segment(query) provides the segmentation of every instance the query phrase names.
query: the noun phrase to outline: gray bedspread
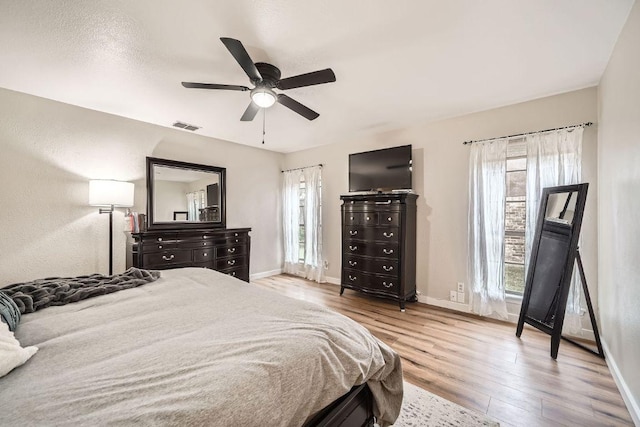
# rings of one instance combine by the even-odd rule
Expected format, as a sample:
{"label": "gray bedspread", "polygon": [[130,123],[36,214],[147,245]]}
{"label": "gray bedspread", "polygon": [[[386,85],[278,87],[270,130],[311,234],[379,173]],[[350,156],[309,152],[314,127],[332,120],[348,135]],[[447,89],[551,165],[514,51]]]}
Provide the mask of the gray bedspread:
{"label": "gray bedspread", "polygon": [[150,284],[24,315],[15,335],[23,346],[37,345],[40,350],[27,363],[0,379],[0,425],[43,426],[84,425],[269,426],[299,426],[313,414],[347,392],[352,386],[366,381],[374,394],[376,415],[383,426],[393,422],[399,413],[402,397],[402,376],[399,356],[355,322],[320,306],[286,297],[210,270],[188,268],[163,271],[161,278]]}

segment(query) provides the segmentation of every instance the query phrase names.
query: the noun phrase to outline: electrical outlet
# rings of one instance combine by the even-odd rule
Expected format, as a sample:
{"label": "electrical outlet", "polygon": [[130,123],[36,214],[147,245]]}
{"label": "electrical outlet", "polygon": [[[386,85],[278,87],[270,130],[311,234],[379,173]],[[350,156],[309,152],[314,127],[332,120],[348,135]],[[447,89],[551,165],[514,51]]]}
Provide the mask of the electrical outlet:
{"label": "electrical outlet", "polygon": [[462,303],[464,303],[465,299],[465,295],[464,292],[457,292],[457,302]]}
{"label": "electrical outlet", "polygon": [[457,302],[457,292],[455,291],[450,291],[450,301],[453,302]]}
{"label": "electrical outlet", "polygon": [[323,262],[323,266],[326,271],[329,267],[329,262],[328,260],[324,260]]}
{"label": "electrical outlet", "polygon": [[464,283],[462,282],[458,282],[457,285],[457,292],[459,292],[460,294],[460,292],[464,293],[465,289],[464,291]]}

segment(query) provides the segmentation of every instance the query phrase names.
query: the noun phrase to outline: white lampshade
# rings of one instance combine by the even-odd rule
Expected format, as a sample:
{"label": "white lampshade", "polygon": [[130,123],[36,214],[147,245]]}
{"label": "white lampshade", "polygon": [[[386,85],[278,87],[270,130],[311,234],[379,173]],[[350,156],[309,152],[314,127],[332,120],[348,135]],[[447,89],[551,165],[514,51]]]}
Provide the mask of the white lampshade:
{"label": "white lampshade", "polygon": [[110,206],[129,207],[133,206],[134,198],[134,183],[111,180],[90,180],[89,185],[89,204],[93,206]]}
{"label": "white lampshade", "polygon": [[260,107],[265,108],[269,108],[274,104],[276,100],[276,96],[274,92],[267,88],[255,88],[251,93],[251,97],[254,103]]}

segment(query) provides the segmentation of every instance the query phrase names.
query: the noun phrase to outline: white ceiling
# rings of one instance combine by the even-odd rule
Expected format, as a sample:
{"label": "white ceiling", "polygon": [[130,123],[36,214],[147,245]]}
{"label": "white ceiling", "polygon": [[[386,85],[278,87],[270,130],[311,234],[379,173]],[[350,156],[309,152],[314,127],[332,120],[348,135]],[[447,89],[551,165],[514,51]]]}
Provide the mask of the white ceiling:
{"label": "white ceiling", "polygon": [[[164,126],[178,120],[201,127],[199,134],[276,151],[289,152],[422,122],[450,117],[597,85],[634,0],[327,0],[321,1],[267,0],[93,0],[0,0],[0,87]],[[279,104],[266,111],[266,144],[262,146],[262,114],[252,122],[239,122],[249,102],[248,92],[184,89],[179,82],[188,81],[251,86],[247,77],[218,38],[227,37],[240,39],[255,62],[269,62],[279,67],[284,77],[331,67],[338,78],[335,83],[288,90],[286,94],[321,114],[319,118],[310,122]]]}

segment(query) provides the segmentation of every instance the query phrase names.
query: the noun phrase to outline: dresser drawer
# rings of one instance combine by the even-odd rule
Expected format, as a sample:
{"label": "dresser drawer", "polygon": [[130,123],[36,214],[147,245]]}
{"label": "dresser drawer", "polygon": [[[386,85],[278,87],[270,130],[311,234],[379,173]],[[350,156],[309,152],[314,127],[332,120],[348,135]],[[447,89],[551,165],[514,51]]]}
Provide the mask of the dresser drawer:
{"label": "dresser drawer", "polygon": [[344,270],[343,285],[354,287],[365,290],[371,290],[377,292],[383,292],[395,295],[399,294],[399,286],[400,282],[397,278],[391,277],[377,276],[353,270],[346,269]]}
{"label": "dresser drawer", "polygon": [[191,248],[195,249],[202,248],[213,248],[214,244],[214,240],[212,239],[204,239],[200,240],[194,239],[192,240],[185,240],[181,242],[180,243],[180,247],[185,248]]}
{"label": "dresser drawer", "polygon": [[203,262],[213,261],[214,257],[214,249],[212,248],[208,248],[206,249],[194,249],[193,252],[193,257],[194,262],[198,263]]}
{"label": "dresser drawer", "polygon": [[246,267],[247,261],[246,263],[246,259],[243,255],[242,257],[237,257],[220,259],[216,259],[215,264],[215,269],[223,272],[227,269],[231,269],[243,267]]}
{"label": "dresser drawer", "polygon": [[350,240],[345,242],[344,248],[344,252],[349,255],[357,255],[388,258],[397,258],[399,255],[398,243],[369,242],[365,242]]}
{"label": "dresser drawer", "polygon": [[222,270],[220,270],[220,272],[245,281],[249,281],[248,272],[248,270],[245,265],[240,267],[238,267]]}
{"label": "dresser drawer", "polygon": [[166,251],[148,253],[144,253],[143,258],[144,268],[160,268],[163,266],[167,266],[192,262],[192,250],[168,250]]}
{"label": "dresser drawer", "polygon": [[176,248],[177,244],[173,240],[168,242],[150,242],[142,243],[144,247],[144,252],[153,252],[171,250]]}
{"label": "dresser drawer", "polygon": [[167,233],[160,236],[159,235],[145,236],[141,239],[142,245],[153,244],[166,244],[170,243],[175,244],[177,240],[177,235],[172,233]]}
{"label": "dresser drawer", "polygon": [[346,256],[344,268],[360,271],[361,272],[386,275],[392,277],[397,277],[399,273],[398,260],[390,258],[372,258],[353,256]]}
{"label": "dresser drawer", "polygon": [[394,242],[398,242],[399,238],[399,227],[371,227],[355,226],[351,226],[345,226],[343,233],[343,240],[356,240],[373,241]]}
{"label": "dresser drawer", "polygon": [[217,247],[215,248],[216,254],[216,258],[232,257],[246,254],[246,250],[247,248],[245,244],[235,244],[237,245]]}

